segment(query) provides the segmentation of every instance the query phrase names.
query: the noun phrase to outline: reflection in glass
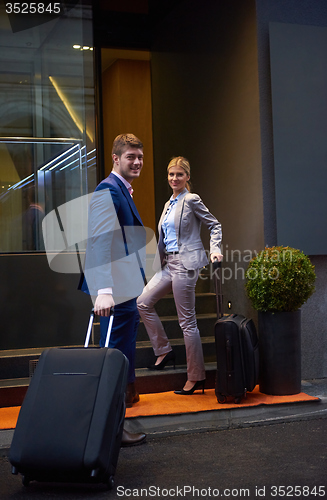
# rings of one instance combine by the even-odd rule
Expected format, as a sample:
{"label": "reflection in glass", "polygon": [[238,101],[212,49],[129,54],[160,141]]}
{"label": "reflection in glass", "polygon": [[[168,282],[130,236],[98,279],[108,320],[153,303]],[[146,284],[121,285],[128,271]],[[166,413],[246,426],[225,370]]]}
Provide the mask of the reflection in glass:
{"label": "reflection in glass", "polygon": [[[0,252],[43,251],[44,247],[41,227],[44,216],[61,205],[81,196],[87,192],[88,175],[95,179],[96,159],[96,149],[86,152],[86,147],[81,141],[67,140],[43,139],[36,143],[34,138],[27,142],[20,142],[24,139],[0,139],[0,152],[1,170],[5,175],[5,181],[1,181],[0,202],[1,215],[0,220]],[[53,154],[41,165],[35,163],[36,151],[42,148]]]}
{"label": "reflection in glass", "polygon": [[3,5],[0,5],[0,27],[1,31],[0,52],[0,252],[45,251],[41,227],[43,218],[53,209],[77,197],[93,191],[96,185],[96,164],[94,110],[93,50],[75,50],[73,45],[92,46],[92,8],[84,2],[68,10],[62,16],[40,25],[13,32]]}

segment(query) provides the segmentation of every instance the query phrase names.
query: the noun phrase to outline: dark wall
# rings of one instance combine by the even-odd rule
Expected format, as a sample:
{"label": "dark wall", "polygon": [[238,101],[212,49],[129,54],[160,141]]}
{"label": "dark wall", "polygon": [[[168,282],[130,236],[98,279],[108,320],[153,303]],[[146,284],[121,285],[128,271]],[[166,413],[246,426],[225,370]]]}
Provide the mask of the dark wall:
{"label": "dark wall", "polygon": [[83,345],[89,317],[92,306],[89,296],[78,290],[79,275],[57,273],[51,270],[45,254],[0,255],[0,311],[1,321],[0,350],[58,346]]}
{"label": "dark wall", "polygon": [[[166,165],[172,155],[185,155],[191,162],[194,191],[200,194],[212,212],[221,220],[223,227],[225,262],[224,302],[232,301],[232,311],[256,317],[244,293],[244,272],[252,252],[277,243],[277,230],[272,108],[269,33],[269,22],[327,26],[327,3],[323,0],[258,0],[206,1],[200,2],[191,0],[179,4],[158,28],[152,55],[152,72],[155,174],[156,182],[156,219],[160,215],[163,203],[170,194],[166,186]],[[302,322],[303,350],[303,377],[326,377],[326,347],[320,333],[326,338],[324,315],[327,308],[327,291],[324,279],[327,267],[327,258],[323,256],[313,258],[317,274],[317,292],[303,308]]]}
{"label": "dark wall", "polygon": [[265,242],[269,245],[277,244],[277,231],[274,164],[273,127],[271,85],[269,30],[270,23],[285,23],[301,25],[327,27],[327,2],[323,0],[280,0],[256,0],[257,22],[258,55],[259,75],[260,107],[262,163],[263,189],[264,217],[264,230]]}
{"label": "dark wall", "polygon": [[[277,234],[276,201],[275,183],[272,100],[269,35],[269,23],[285,23],[308,26],[327,27],[327,3],[323,0],[266,0],[256,0],[257,20],[258,55],[260,102],[260,109],[263,193],[264,221],[264,232],[265,242],[269,245],[274,245],[278,243]],[[327,259],[326,255],[311,257],[316,267],[317,281],[316,292],[302,308],[302,376],[306,378],[327,377],[327,329],[325,318],[327,307],[327,282],[326,278],[327,266]],[[314,215],[311,207],[307,206],[308,213]]]}
{"label": "dark wall", "polygon": [[262,248],[263,242],[262,193],[259,116],[255,6],[252,0],[205,1],[187,0],[177,7],[158,30],[151,57],[152,74],[154,145],[157,219],[170,192],[166,188],[166,167],[170,158],[176,155],[186,156],[191,162],[193,190],[200,195],[213,213],[221,220],[224,230],[224,245],[239,250]]}
{"label": "dark wall", "polygon": [[274,156],[276,196],[277,238],[278,244],[288,245],[303,250],[307,255],[327,255],[327,233],[326,229],[327,209],[327,170],[326,166],[327,150],[327,28],[280,23],[270,23],[270,39]]}
{"label": "dark wall", "polygon": [[[151,57],[152,72],[156,215],[157,221],[163,205],[170,194],[166,180],[166,167],[170,158],[177,155],[186,156],[191,162],[193,191],[199,194],[212,213],[219,219],[223,226],[224,280],[225,303],[232,300],[233,310],[246,314],[253,314],[244,292],[244,269],[248,263],[243,259],[264,247],[259,105],[255,3],[251,0],[205,1],[186,0],[173,10],[158,29]],[[203,230],[204,245],[209,248],[207,231]]]}

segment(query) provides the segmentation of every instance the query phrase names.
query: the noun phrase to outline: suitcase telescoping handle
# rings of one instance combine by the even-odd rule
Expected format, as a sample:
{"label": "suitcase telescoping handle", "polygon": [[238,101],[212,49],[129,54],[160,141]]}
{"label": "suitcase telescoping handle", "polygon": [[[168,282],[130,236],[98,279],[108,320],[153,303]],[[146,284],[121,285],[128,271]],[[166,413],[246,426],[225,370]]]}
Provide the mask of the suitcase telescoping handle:
{"label": "suitcase telescoping handle", "polygon": [[[90,316],[88,327],[85,340],[84,347],[87,348],[89,344],[92,328],[94,320],[95,312],[94,314],[94,309],[92,309]],[[114,310],[112,307],[110,310],[109,323],[106,337],[105,346],[103,347],[108,347],[109,345],[110,338],[112,327],[114,316]]]}
{"label": "suitcase telescoping handle", "polygon": [[221,263],[217,258],[213,260],[214,281],[216,297],[217,313],[217,318],[219,319],[223,317],[223,297],[222,292],[221,271]]}

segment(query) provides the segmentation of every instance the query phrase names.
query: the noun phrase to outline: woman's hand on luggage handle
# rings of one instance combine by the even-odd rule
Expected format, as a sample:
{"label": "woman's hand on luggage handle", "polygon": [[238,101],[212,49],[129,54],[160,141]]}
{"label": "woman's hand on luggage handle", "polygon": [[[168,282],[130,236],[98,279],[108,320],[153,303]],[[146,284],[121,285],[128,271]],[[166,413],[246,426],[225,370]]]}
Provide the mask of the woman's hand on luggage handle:
{"label": "woman's hand on luggage handle", "polygon": [[214,262],[217,258],[218,262],[221,262],[223,259],[223,255],[221,253],[215,252],[217,253],[212,253],[210,256],[211,262]]}
{"label": "woman's hand on luggage handle", "polygon": [[110,314],[110,310],[115,304],[113,298],[111,294],[99,294],[96,299],[95,301],[94,308],[94,313],[100,316],[103,316],[108,317]]}

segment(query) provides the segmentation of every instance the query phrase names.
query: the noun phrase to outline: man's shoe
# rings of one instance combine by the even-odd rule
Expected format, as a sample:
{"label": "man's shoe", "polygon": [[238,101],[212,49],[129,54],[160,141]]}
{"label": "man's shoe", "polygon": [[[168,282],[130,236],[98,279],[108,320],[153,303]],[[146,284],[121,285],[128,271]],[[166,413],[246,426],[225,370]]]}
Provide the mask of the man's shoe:
{"label": "man's shoe", "polygon": [[133,383],[128,383],[127,386],[126,394],[125,399],[126,407],[129,408],[133,406],[133,404],[138,402],[140,398],[138,392],[136,391],[135,384]]}
{"label": "man's shoe", "polygon": [[124,447],[132,446],[140,444],[144,442],[146,438],[146,434],[142,433],[131,433],[124,428],[123,431],[122,437],[121,446]]}

